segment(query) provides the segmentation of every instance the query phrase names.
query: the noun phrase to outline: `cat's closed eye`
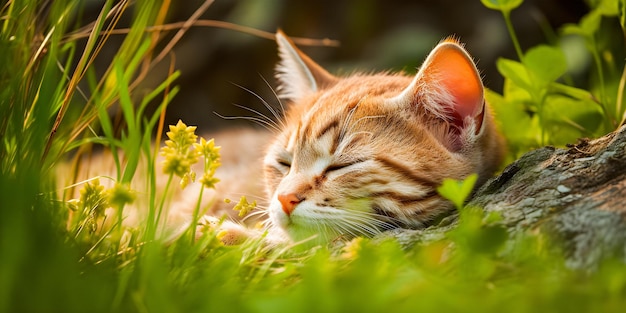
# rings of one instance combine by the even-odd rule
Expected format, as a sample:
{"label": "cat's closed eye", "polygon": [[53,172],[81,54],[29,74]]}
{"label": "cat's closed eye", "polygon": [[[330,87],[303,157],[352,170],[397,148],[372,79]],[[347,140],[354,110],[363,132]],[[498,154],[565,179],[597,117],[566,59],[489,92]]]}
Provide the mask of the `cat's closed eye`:
{"label": "cat's closed eye", "polygon": [[327,173],[340,170],[345,168],[353,164],[345,163],[341,163],[343,164],[333,164],[327,167],[325,171]]}
{"label": "cat's closed eye", "polygon": [[335,172],[346,169],[350,167],[359,163],[361,162],[359,160],[359,162],[339,163],[332,164],[328,166],[324,172],[325,173]]}
{"label": "cat's closed eye", "polygon": [[282,166],[288,168],[292,167],[291,166],[291,163],[289,161],[283,160],[277,160],[277,163]]}
{"label": "cat's closed eye", "polygon": [[330,164],[325,170],[324,172],[327,173],[334,172],[346,169],[353,166],[363,162],[366,160],[358,159],[353,161],[348,162],[334,163]]}

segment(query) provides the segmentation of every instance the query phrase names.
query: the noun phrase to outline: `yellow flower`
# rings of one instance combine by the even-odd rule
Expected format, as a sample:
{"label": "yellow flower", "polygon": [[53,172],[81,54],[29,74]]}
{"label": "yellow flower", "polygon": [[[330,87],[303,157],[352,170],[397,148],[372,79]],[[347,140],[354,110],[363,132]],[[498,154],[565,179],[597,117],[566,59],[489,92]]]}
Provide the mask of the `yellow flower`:
{"label": "yellow flower", "polygon": [[220,181],[216,177],[215,179],[214,175],[217,168],[221,165],[220,161],[219,146],[215,146],[214,139],[207,141],[203,138],[200,138],[200,143],[195,143],[194,146],[196,151],[198,155],[204,157],[204,173],[202,177],[199,181],[206,188],[215,188],[215,184]]}
{"label": "yellow flower", "polygon": [[164,173],[178,176],[184,180],[180,183],[186,187],[185,179],[188,183],[189,177],[186,176],[191,174],[191,165],[195,164],[198,160],[198,154],[193,150],[193,146],[196,142],[198,136],[195,134],[196,126],[188,126],[179,120],[175,126],[169,125],[170,131],[166,133],[169,139],[161,149],[160,154],[165,157],[163,164],[163,169]]}
{"label": "yellow flower", "polygon": [[104,215],[104,211],[109,205],[104,190],[104,186],[100,185],[99,178],[94,180],[86,183],[80,191],[79,206],[87,210],[96,217],[102,216]]}
{"label": "yellow flower", "polygon": [[219,146],[215,146],[214,139],[207,140],[201,137],[200,139],[200,143],[195,143],[194,146],[199,155],[203,156],[208,163],[215,167],[219,167],[220,156],[219,151],[222,148]]}
{"label": "yellow flower", "polygon": [[[233,208],[233,210],[239,211],[239,216],[242,217],[246,215],[251,211],[255,209],[257,205],[256,200],[251,203],[248,202],[246,197],[242,196],[239,201]],[[231,202],[230,201],[229,199],[227,203]]]}
{"label": "yellow flower", "polygon": [[175,126],[170,125],[170,130],[167,134],[169,140],[165,141],[165,145],[161,149],[160,154],[165,157],[163,164],[163,169],[164,173],[177,176],[181,178],[180,184],[183,189],[190,183],[195,181],[196,175],[191,169],[191,166],[197,162],[200,156],[204,158],[204,172],[199,181],[206,188],[215,188],[215,184],[220,180],[214,177],[216,169],[221,165],[220,161],[219,146],[215,146],[214,139],[208,141],[204,138],[200,138],[200,143],[197,142],[198,136],[195,134],[196,126],[188,126],[179,120]]}
{"label": "yellow flower", "polygon": [[182,189],[184,189],[190,183],[195,181],[196,177],[196,173],[192,171],[186,173],[182,176],[180,184]]}
{"label": "yellow flower", "polygon": [[175,154],[170,154],[172,155],[167,156],[163,164],[163,169],[164,173],[169,174],[173,174],[177,176],[182,178],[191,171],[191,165],[196,162],[191,163],[194,160],[190,160],[187,156]]}
{"label": "yellow flower", "polygon": [[122,207],[127,204],[134,202],[136,195],[134,191],[130,189],[126,184],[116,183],[113,188],[106,190],[107,194],[109,203],[117,207]]}
{"label": "yellow flower", "polygon": [[195,135],[196,126],[188,126],[180,120],[179,120],[175,126],[169,125],[170,131],[166,133],[168,137],[172,142],[176,143],[183,153],[187,153],[188,148],[192,146],[197,141],[197,135]]}
{"label": "yellow flower", "polygon": [[211,173],[206,173],[200,178],[199,182],[206,188],[215,188],[215,184],[217,184],[220,180],[217,178],[213,177],[213,174]]}

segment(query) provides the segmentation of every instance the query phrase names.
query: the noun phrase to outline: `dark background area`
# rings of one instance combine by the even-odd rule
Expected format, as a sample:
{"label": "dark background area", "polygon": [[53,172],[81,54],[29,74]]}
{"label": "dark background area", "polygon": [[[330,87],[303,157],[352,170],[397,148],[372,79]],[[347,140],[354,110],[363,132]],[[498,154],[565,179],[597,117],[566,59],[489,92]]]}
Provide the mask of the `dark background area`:
{"label": "dark background area", "polygon": [[[485,87],[501,92],[503,81],[495,67],[496,58],[503,57],[517,59],[501,13],[485,8],[479,0],[404,0],[382,1],[371,0],[321,1],[271,0],[216,0],[201,18],[226,21],[271,32],[281,27],[290,36],[336,39],[342,44],[338,47],[300,47],[310,56],[333,73],[346,74],[356,71],[372,72],[386,70],[415,72],[430,50],[442,39],[451,35],[458,36],[476,60],[484,78]],[[257,97],[236,85],[252,90],[273,105],[278,106],[277,101],[264,79],[274,88],[274,66],[277,60],[275,42],[227,29],[203,27],[192,27],[174,49],[177,68],[183,73],[176,83],[182,88],[167,110],[167,124],[173,124],[180,118],[189,125],[198,125],[201,131],[233,126],[250,125],[250,121],[223,119],[213,112],[226,116],[251,116],[249,112],[235,106],[235,104],[262,110],[262,104]],[[550,42],[550,33],[565,23],[575,23],[586,13],[587,7],[583,0],[526,0],[522,6],[512,12],[513,23],[524,50],[540,43]],[[202,4],[202,0],[175,1],[168,17],[169,22],[185,21]],[[150,89],[159,84],[166,76],[170,61],[166,58],[145,81],[141,88]],[[100,9],[96,1],[92,4],[96,11]],[[112,52],[116,49],[115,44],[107,48]]]}

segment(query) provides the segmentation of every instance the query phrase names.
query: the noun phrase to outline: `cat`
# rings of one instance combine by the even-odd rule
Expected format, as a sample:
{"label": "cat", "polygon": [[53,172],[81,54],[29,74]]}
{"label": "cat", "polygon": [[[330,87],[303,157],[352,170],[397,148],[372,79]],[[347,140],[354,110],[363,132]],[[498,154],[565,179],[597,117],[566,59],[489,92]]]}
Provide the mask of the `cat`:
{"label": "cat", "polygon": [[[276,36],[280,60],[276,67],[277,95],[286,112],[272,125],[277,128],[274,134],[256,130],[226,131],[213,136],[217,144],[222,146],[222,166],[216,174],[221,181],[215,190],[206,193],[201,207],[208,208],[198,227],[198,236],[208,227],[219,227],[219,238],[226,244],[237,244],[248,238],[265,235],[266,240],[271,243],[308,240],[314,243],[324,243],[339,238],[352,238],[356,236],[372,236],[393,228],[420,228],[428,225],[434,218],[451,210],[453,205],[437,193],[436,189],[445,178],[462,179],[473,173],[478,173],[478,187],[497,170],[504,157],[504,141],[496,128],[492,114],[484,99],[484,90],[480,75],[472,59],[459,41],[453,38],[442,40],[428,55],[416,75],[398,73],[358,74],[342,77],[332,75],[297,48],[283,32],[279,31]],[[256,196],[264,180],[266,200],[254,217],[264,216],[264,228],[245,227],[241,222],[226,221],[220,224],[218,217],[225,213],[236,216],[221,199],[247,195]],[[200,186],[196,183],[171,198],[168,221],[172,234],[182,234],[189,226]],[[133,210],[125,210],[129,214],[123,221],[129,225],[138,224],[141,220]],[[98,156],[92,163],[103,166],[115,167],[105,156]],[[166,178],[160,177],[156,184],[164,186]]]}
{"label": "cat", "polygon": [[264,159],[265,185],[269,202],[267,209],[269,231],[276,237],[298,241],[316,236],[315,242],[326,242],[340,237],[371,236],[396,227],[422,228],[437,216],[452,209],[451,203],[440,196],[436,190],[444,178],[462,179],[473,173],[478,173],[478,186],[497,170],[504,156],[504,142],[495,125],[492,114],[484,99],[484,90],[480,75],[472,59],[459,41],[453,38],[444,39],[432,50],[415,76],[386,73],[369,75],[357,74],[345,77],[336,77],[328,72],[297,48],[283,32],[276,33],[280,59],[275,73],[279,82],[278,97],[288,102],[284,117],[278,124],[282,127],[271,142]]}

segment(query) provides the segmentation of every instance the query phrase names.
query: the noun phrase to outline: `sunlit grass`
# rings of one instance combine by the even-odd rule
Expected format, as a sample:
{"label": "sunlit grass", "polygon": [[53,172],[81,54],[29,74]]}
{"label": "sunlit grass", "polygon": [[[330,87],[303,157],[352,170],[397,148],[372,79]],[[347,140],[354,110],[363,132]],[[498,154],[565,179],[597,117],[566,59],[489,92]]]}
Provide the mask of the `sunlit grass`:
{"label": "sunlit grass", "polygon": [[[167,61],[165,50],[158,50],[169,1],[105,2],[98,18],[80,33],[87,41],[78,41],[73,29],[90,21],[75,20],[82,10],[75,1],[52,1],[48,14],[43,14],[38,0],[10,1],[0,8],[0,126],[0,307],[1,312],[217,312],[418,312],[515,312],[560,311],[621,312],[626,305],[626,269],[623,263],[609,259],[592,270],[568,269],[557,243],[541,232],[523,233],[512,238],[497,222],[498,216],[485,217],[480,209],[462,207],[472,183],[448,183],[441,193],[449,193],[460,211],[460,224],[443,239],[404,248],[392,240],[357,239],[348,243],[310,249],[295,249],[291,246],[267,248],[259,238],[236,246],[223,246],[213,230],[196,239],[194,226],[178,239],[168,240],[160,235],[169,189],[181,188],[173,176],[180,174],[189,183],[213,186],[212,172],[218,161],[216,143],[194,137],[186,145],[187,161],[205,160],[206,168],[196,183],[187,167],[172,166],[166,174],[158,161],[160,136],[165,128],[162,121],[164,109],[178,91],[173,58],[170,75],[148,94],[139,95],[135,89],[161,55]],[[62,163],[70,164],[75,176],[95,145],[111,154],[115,165],[115,176],[73,182],[68,186],[57,184],[56,169]],[[106,69],[96,76],[94,61],[122,14],[133,15],[131,27],[125,32],[123,45]],[[148,213],[146,222],[135,228],[122,225],[127,205],[143,205]],[[169,175],[170,181],[164,189],[157,188],[157,175]],[[161,104],[151,117],[144,113],[150,102]],[[188,135],[193,130],[182,124],[171,129]],[[521,141],[516,143],[520,151],[532,145]],[[249,209],[245,198],[240,201],[240,208]],[[613,126],[620,110],[611,115]],[[197,208],[192,221],[199,217]]]}

